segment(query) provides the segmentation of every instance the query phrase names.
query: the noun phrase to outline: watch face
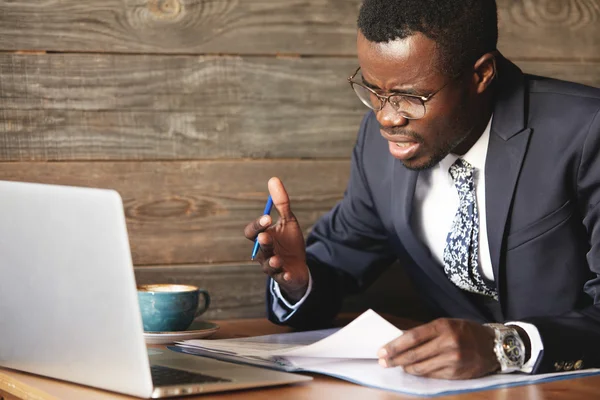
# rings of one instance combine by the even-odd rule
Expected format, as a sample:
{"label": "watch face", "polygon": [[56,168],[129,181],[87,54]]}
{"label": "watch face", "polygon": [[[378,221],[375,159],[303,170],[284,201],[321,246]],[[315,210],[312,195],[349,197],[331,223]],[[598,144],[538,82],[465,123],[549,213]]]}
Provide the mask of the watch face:
{"label": "watch face", "polygon": [[516,363],[520,362],[523,356],[520,341],[513,335],[508,335],[503,339],[502,345],[504,352],[506,356],[512,363]]}

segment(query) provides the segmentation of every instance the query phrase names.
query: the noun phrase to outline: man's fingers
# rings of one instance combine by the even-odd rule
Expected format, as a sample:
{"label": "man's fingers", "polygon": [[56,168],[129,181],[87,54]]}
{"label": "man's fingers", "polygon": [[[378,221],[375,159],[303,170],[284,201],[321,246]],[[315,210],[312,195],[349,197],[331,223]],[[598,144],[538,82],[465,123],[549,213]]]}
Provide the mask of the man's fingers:
{"label": "man's fingers", "polygon": [[285,270],[282,276],[282,277],[285,282],[291,282],[292,280],[292,274],[289,272],[285,272]]}
{"label": "man's fingers", "polygon": [[265,260],[271,257],[274,253],[274,249],[273,238],[268,232],[262,232],[258,234],[257,238],[260,248],[262,255]]}
{"label": "man's fingers", "polygon": [[256,258],[261,264],[264,273],[274,278],[275,278],[284,271],[282,269],[283,263],[280,258],[274,254],[274,241],[271,235],[266,232],[262,232],[256,237],[260,246],[259,257]]}
{"label": "man's fingers", "polygon": [[286,283],[290,282],[292,278],[292,274],[284,269],[285,267],[283,260],[280,256],[274,255],[276,256],[271,257],[269,261],[269,266],[272,268],[276,275],[275,277],[278,282],[282,280]]}
{"label": "man's fingers", "polygon": [[292,275],[284,270],[284,263],[282,258],[274,253],[274,238],[267,232],[262,232],[258,234],[257,238],[260,250],[256,259],[262,265],[263,272],[275,279],[277,281],[291,281]]}
{"label": "man's fingers", "polygon": [[254,241],[259,233],[265,230],[270,226],[272,221],[270,215],[263,215],[247,225],[244,230],[244,234],[247,239]]}
{"label": "man's fingers", "polygon": [[275,255],[262,262],[262,266],[263,272],[271,277],[280,284],[291,284],[293,276],[290,272],[285,270],[284,264],[282,258],[276,255]]}
{"label": "man's fingers", "polygon": [[382,362],[381,364],[387,367],[394,367],[399,366],[404,367],[419,363],[434,357],[445,351],[443,344],[439,339],[433,339],[421,345],[411,348],[392,357],[386,358],[381,358]]}
{"label": "man's fingers", "polygon": [[289,197],[280,179],[276,177],[272,177],[268,182],[268,188],[274,204],[279,214],[281,219],[287,220],[295,219],[290,207],[290,202]]}
{"label": "man's fingers", "polygon": [[451,354],[445,353],[420,362],[403,367],[404,371],[409,374],[413,375],[429,377],[437,377],[439,372],[444,371],[444,375],[449,376],[445,379],[452,379],[449,372],[454,369],[454,367]]}
{"label": "man's fingers", "polygon": [[409,374],[439,379],[469,379],[479,377],[485,374],[480,371],[478,372],[468,365],[458,352],[448,351],[427,360],[404,367],[404,371]]}
{"label": "man's fingers", "polygon": [[271,256],[273,257],[266,258],[262,264],[263,272],[275,279],[278,280],[282,279],[284,274],[283,263],[282,258],[276,255]]}
{"label": "man's fingers", "polygon": [[378,355],[381,358],[392,359],[408,350],[416,347],[437,337],[440,334],[433,323],[428,323],[404,332],[402,335],[385,345],[379,350]]}

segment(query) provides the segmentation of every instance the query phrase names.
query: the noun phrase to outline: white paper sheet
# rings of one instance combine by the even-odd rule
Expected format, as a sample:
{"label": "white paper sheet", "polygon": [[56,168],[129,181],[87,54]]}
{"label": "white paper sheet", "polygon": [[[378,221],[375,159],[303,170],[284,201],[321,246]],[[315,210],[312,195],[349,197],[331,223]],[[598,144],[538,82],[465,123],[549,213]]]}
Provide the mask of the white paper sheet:
{"label": "white paper sheet", "polygon": [[219,340],[188,340],[180,342],[183,346],[200,348],[206,350],[242,356],[260,357],[267,359],[274,356],[285,357],[291,356],[298,357],[377,359],[376,354],[379,348],[403,333],[372,310],[368,310],[342,329],[304,332],[298,332],[290,334],[271,335],[254,338]]}
{"label": "white paper sheet", "polygon": [[336,358],[367,359],[377,359],[377,352],[381,347],[402,334],[402,331],[397,328],[373,311],[368,310],[346,326],[329,336],[317,342],[307,346],[298,347],[284,352],[286,357],[291,356]]}

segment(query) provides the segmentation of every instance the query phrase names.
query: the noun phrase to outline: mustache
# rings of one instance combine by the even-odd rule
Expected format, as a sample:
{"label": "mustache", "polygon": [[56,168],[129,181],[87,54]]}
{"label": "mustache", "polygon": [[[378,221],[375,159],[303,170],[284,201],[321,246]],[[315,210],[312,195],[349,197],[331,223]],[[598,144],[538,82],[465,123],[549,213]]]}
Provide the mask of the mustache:
{"label": "mustache", "polygon": [[381,131],[392,137],[395,136],[400,136],[409,137],[415,141],[419,143],[423,143],[424,141],[422,136],[418,133],[414,131],[403,128],[397,127],[390,128],[381,128]]}

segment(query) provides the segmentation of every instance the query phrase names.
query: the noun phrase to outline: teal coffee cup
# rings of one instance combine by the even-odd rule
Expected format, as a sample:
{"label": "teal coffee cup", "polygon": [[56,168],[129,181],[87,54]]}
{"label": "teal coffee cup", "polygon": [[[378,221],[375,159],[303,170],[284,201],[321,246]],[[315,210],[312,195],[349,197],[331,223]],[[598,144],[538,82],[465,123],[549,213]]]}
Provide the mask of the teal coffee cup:
{"label": "teal coffee cup", "polygon": [[[210,304],[210,297],[207,291],[191,285],[165,284],[150,284],[146,285],[138,285],[137,290],[144,331],[149,332],[169,332],[186,330],[190,326],[194,319],[204,313],[208,308]],[[199,301],[202,295],[204,301]]]}

